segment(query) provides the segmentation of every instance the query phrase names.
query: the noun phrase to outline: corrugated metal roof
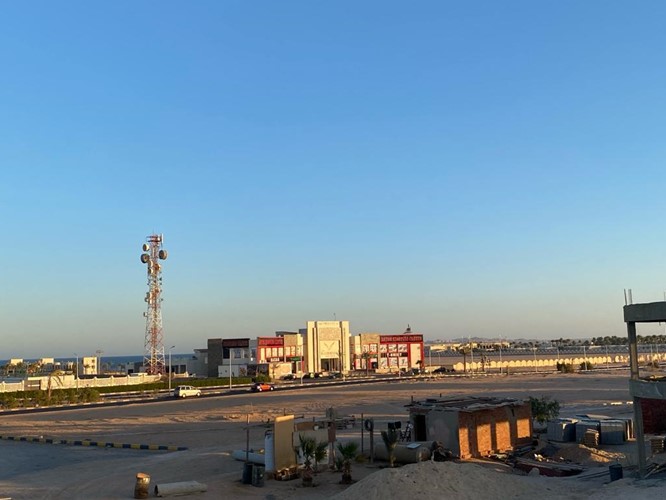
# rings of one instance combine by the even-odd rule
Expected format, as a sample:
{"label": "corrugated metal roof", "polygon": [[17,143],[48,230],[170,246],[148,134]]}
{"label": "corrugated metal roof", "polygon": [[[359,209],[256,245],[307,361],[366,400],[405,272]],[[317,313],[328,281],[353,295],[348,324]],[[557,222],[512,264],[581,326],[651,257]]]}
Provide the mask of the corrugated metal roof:
{"label": "corrugated metal roof", "polygon": [[527,403],[523,400],[512,398],[489,397],[459,396],[452,396],[440,398],[430,398],[420,401],[414,401],[406,407],[423,410],[450,411],[458,411],[471,412],[507,406],[521,406]]}

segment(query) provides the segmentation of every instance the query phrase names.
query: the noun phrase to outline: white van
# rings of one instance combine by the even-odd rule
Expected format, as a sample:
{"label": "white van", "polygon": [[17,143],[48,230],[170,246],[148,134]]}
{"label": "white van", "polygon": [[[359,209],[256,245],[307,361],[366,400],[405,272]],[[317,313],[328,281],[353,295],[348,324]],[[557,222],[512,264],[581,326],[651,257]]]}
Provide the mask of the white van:
{"label": "white van", "polygon": [[179,398],[183,398],[192,396],[193,397],[197,397],[201,396],[201,390],[192,386],[179,386],[175,388],[174,396]]}

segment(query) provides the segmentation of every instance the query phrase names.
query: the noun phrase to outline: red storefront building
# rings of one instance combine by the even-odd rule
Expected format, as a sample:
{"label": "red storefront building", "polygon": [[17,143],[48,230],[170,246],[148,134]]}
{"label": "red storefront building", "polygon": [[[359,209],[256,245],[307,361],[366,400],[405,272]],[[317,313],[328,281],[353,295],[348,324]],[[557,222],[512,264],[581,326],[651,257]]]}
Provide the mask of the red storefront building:
{"label": "red storefront building", "polygon": [[423,335],[409,333],[394,335],[385,335],[369,333],[363,333],[354,338],[354,368],[358,370],[372,370],[382,373],[408,371],[414,368],[421,368],[424,354],[423,343]]}

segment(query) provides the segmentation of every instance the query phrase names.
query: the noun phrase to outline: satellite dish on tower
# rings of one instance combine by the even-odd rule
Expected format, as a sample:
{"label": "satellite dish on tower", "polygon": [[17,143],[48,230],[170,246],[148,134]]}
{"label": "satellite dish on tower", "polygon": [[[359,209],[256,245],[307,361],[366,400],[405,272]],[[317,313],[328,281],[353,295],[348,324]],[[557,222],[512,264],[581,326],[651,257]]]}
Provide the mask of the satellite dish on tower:
{"label": "satellite dish on tower", "polygon": [[141,255],[141,262],[145,264],[149,262],[150,258],[151,257],[147,254],[145,253]]}
{"label": "satellite dish on tower", "polygon": [[167,259],[168,255],[167,251],[163,249],[159,251],[158,255],[160,259],[165,260]]}
{"label": "satellite dish on tower", "polygon": [[142,247],[142,248],[144,251],[148,251],[150,247],[148,243],[144,243]]}

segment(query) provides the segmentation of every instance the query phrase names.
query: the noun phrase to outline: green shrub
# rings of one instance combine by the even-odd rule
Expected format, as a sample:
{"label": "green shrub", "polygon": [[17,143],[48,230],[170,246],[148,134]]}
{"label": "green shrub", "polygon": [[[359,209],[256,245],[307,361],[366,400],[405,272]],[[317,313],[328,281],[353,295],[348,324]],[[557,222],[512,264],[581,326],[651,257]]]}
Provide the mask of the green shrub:
{"label": "green shrub", "polygon": [[560,408],[560,403],[556,400],[552,400],[550,396],[543,396],[540,398],[529,397],[529,400],[531,407],[532,418],[538,423],[542,424],[558,416]]}
{"label": "green shrub", "polygon": [[593,364],[589,361],[585,361],[581,363],[580,364],[580,369],[581,371],[588,370],[592,370],[593,368]]}
{"label": "green shrub", "polygon": [[556,367],[557,371],[564,373],[574,373],[575,371],[574,365],[571,363],[557,362]]}

